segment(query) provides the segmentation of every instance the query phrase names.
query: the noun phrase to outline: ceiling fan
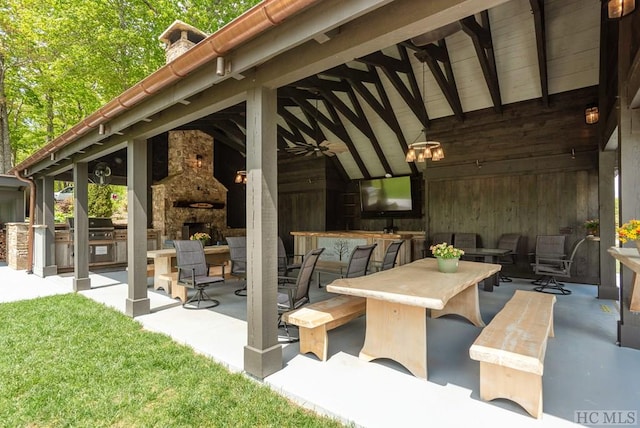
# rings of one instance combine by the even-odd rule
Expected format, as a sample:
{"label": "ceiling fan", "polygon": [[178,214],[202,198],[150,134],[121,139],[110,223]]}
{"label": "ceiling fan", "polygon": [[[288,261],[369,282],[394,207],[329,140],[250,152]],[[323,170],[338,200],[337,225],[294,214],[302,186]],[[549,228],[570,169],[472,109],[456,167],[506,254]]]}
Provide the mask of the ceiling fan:
{"label": "ceiling fan", "polygon": [[317,156],[335,156],[336,154],[348,152],[348,148],[344,142],[333,142],[325,140],[317,144],[302,142],[296,142],[294,146],[290,146],[285,149],[286,151],[295,155],[299,155],[310,156],[314,154]]}
{"label": "ceiling fan", "polygon": [[98,162],[95,167],[93,173],[94,179],[94,183],[98,185],[108,185],[111,181],[112,171],[108,164],[104,162]]}
{"label": "ceiling fan", "polygon": [[313,113],[313,121],[312,123],[316,137],[314,143],[309,143],[305,141],[297,141],[292,143],[294,144],[284,149],[289,153],[296,155],[310,156],[314,154],[319,157],[323,155],[328,156],[335,156],[336,154],[348,152],[349,150],[346,144],[341,141],[329,141],[325,139],[318,122],[318,117],[319,111],[318,106],[319,98],[317,97],[318,93],[314,92],[316,96],[315,101],[315,109]]}

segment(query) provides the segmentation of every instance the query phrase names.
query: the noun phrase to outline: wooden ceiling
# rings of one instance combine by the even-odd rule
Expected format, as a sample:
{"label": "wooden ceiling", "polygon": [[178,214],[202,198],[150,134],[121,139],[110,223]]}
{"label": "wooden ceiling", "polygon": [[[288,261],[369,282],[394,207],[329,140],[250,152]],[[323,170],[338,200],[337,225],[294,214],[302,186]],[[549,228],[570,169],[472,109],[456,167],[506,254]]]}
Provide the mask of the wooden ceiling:
{"label": "wooden ceiling", "polygon": [[[345,179],[353,179],[417,173],[417,166],[404,160],[407,147],[426,129],[427,137],[433,120],[451,117],[463,124],[468,112],[486,110],[501,116],[505,105],[528,100],[539,100],[541,110],[549,107],[550,95],[597,85],[599,76],[599,47],[601,7],[600,0],[512,0],[494,8],[447,25],[436,31],[416,35],[410,39],[278,89],[278,147],[280,157],[293,156],[285,148],[299,146],[312,147],[325,140],[344,143],[350,150],[330,157]],[[187,124],[179,129],[199,129],[212,135],[215,140],[244,153],[246,126],[244,103]],[[310,156],[322,155],[320,151],[310,152]],[[446,151],[448,141],[442,140]]]}

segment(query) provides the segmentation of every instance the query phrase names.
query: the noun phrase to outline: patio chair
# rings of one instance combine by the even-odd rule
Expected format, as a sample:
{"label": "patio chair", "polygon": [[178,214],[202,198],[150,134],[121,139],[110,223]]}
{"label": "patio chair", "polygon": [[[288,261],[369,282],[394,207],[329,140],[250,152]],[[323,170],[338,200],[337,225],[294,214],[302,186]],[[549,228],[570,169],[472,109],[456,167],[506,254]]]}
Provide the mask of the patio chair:
{"label": "patio chair", "polygon": [[453,234],[449,232],[443,232],[439,233],[434,233],[432,236],[430,241],[425,240],[425,247],[424,251],[423,258],[428,256],[432,257],[430,249],[431,246],[437,244],[444,242],[449,243],[453,243]]}
{"label": "patio chair", "polygon": [[391,242],[387,248],[385,255],[382,262],[376,262],[377,265],[376,268],[378,271],[382,271],[390,269],[394,267],[396,263],[400,248],[404,241],[400,240]]}
{"label": "patio chair", "polygon": [[366,275],[370,259],[373,251],[377,245],[376,243],[368,245],[360,245],[355,247],[351,254],[346,270],[342,275],[343,278],[353,278]]}
{"label": "patio chair", "polygon": [[[521,234],[502,234],[498,240],[497,249],[507,249],[511,252],[501,258],[497,261],[503,266],[508,265],[515,265],[516,261],[518,246]],[[506,276],[501,270],[499,274],[499,278],[501,282],[512,282],[512,279]]]}
{"label": "patio chair", "polygon": [[584,238],[575,242],[572,247],[569,258],[565,258],[564,255],[554,255],[536,254],[536,262],[532,265],[535,273],[543,276],[537,281],[541,284],[533,289],[536,291],[552,294],[567,295],[571,294],[571,290],[562,287],[563,284],[557,281],[556,277],[567,278],[571,278],[571,268],[578,248],[585,240]]}
{"label": "patio chair", "polygon": [[288,276],[289,273],[296,269],[300,269],[302,263],[295,263],[291,262],[291,257],[287,253],[282,239],[278,236],[278,276]]}
{"label": "patio chair", "polygon": [[[536,243],[535,252],[533,253],[534,259],[539,256],[544,258],[555,259],[561,259],[565,257],[565,243],[566,235],[538,235],[536,238]],[[535,285],[541,285],[544,278],[543,276],[531,282]],[[531,265],[535,272],[534,264],[536,264],[534,261]]]}
{"label": "patio chair", "polygon": [[247,260],[246,241],[246,237],[227,237],[226,239],[229,249],[230,255],[231,275],[242,280],[243,282],[243,288],[235,290],[234,293],[239,296],[247,296],[247,290],[246,280],[247,272]]}
{"label": "patio chair", "polygon": [[[453,243],[454,247],[463,249],[468,248],[478,248],[477,235],[474,233],[454,233]],[[477,257],[463,255],[460,259],[463,260],[468,260],[475,261]]]}
{"label": "patio chair", "polygon": [[[197,290],[194,295],[183,303],[183,307],[190,309],[208,309],[219,305],[219,301],[215,300],[208,296],[204,290],[207,286],[218,283],[224,283],[224,265],[221,265],[222,269],[222,276],[212,276],[209,272],[210,267],[206,262],[203,245],[198,240],[174,240],[174,244],[176,251],[177,267],[178,271],[177,276],[177,284]],[[207,305],[201,307],[201,303]]]}
{"label": "patio chair", "polygon": [[311,251],[305,255],[297,277],[279,276],[278,281],[277,307],[278,309],[278,328],[283,327],[286,333],[288,342],[298,341],[290,336],[287,323],[282,320],[282,315],[286,312],[296,309],[308,303],[309,303],[309,289],[315,267],[320,256],[325,248],[318,248]]}

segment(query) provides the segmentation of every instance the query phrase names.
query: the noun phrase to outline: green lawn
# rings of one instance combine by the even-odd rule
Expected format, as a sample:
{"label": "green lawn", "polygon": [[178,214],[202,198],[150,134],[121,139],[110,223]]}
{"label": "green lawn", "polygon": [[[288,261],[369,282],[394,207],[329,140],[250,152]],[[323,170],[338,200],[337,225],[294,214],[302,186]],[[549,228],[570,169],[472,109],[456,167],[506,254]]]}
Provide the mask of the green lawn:
{"label": "green lawn", "polygon": [[338,422],[319,417],[295,405],[266,387],[239,374],[232,374],[220,365],[163,335],[144,331],[139,323],[118,312],[77,294],[68,294],[0,305],[0,427],[56,427],[61,426],[84,427],[137,427],[274,426],[309,427],[342,426]]}

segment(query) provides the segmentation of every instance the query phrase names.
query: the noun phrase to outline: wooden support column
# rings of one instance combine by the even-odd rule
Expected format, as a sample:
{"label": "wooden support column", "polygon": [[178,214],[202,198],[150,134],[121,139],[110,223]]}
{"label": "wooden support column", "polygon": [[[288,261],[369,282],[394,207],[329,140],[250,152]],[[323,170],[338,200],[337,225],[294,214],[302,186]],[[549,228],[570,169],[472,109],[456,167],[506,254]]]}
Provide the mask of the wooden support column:
{"label": "wooden support column", "polygon": [[619,300],[619,290],[616,283],[616,265],[615,261],[606,250],[615,244],[615,177],[616,155],[616,151],[601,151],[599,154],[599,176],[598,174],[599,200],[600,240],[599,244],[600,266],[600,278],[598,292],[598,298],[615,300]]}
{"label": "wooden support column", "polygon": [[247,373],[261,380],[282,368],[282,348],[277,339],[277,164],[277,101],[276,90],[260,87],[249,90],[247,100],[247,145],[246,152],[247,186],[246,190],[247,220],[247,284],[248,288],[247,305],[248,339],[244,351],[244,368]]}
{"label": "wooden support column", "polygon": [[147,140],[134,140],[127,143],[127,170],[128,220],[127,247],[128,269],[127,275],[128,291],[125,313],[132,317],[150,313],[150,302],[147,292],[147,272],[146,268],[147,238],[147,167]]}
{"label": "wooden support column", "polygon": [[88,164],[85,162],[76,162],[73,167],[74,189],[74,235],[73,239],[74,243],[74,254],[73,258],[74,268],[74,274],[73,287],[75,291],[87,290],[91,288],[89,273],[89,264],[88,215]]}
{"label": "wooden support column", "polygon": [[[618,129],[620,178],[619,189],[619,205],[620,225],[632,219],[640,219],[640,198],[638,198],[638,188],[640,188],[640,171],[638,167],[640,163],[640,110],[630,108],[630,101],[635,94],[628,94],[628,82],[633,80],[640,71],[636,69],[630,76],[630,62],[635,54],[632,50],[634,33],[632,27],[633,21],[627,20],[620,20],[620,25],[618,51],[619,123]],[[629,298],[632,287],[634,274],[627,266],[621,265],[621,279],[624,294],[620,296],[620,319],[618,329],[618,339],[621,346],[630,347],[640,349],[640,312],[631,312],[629,306]],[[636,243],[628,242],[623,246],[634,248]]]}
{"label": "wooden support column", "polygon": [[41,193],[42,207],[42,216],[41,223],[46,226],[45,239],[44,238],[45,257],[43,271],[43,276],[57,275],[57,267],[55,261],[55,232],[54,203],[54,178],[46,175],[42,180],[42,189]]}

